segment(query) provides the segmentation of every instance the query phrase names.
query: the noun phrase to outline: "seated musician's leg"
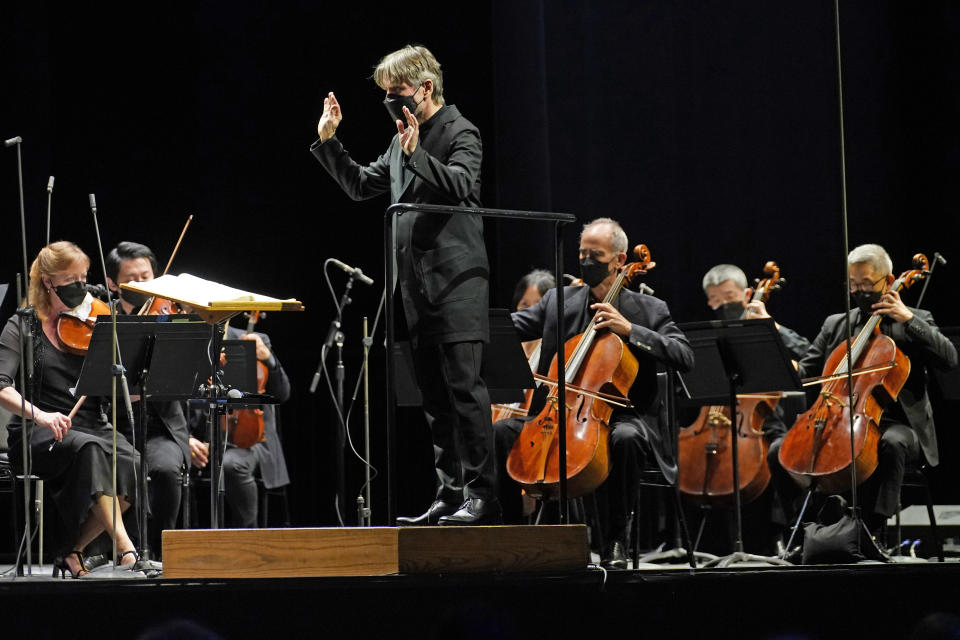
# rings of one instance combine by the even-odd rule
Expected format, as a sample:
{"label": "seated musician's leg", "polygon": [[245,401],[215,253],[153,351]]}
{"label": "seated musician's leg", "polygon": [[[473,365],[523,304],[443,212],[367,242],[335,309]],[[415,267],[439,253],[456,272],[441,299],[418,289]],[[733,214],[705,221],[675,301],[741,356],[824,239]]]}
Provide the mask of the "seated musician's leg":
{"label": "seated musician's leg", "polygon": [[796,482],[782,466],[779,460],[779,453],[783,438],[779,438],[771,443],[768,450],[767,460],[771,475],[771,481],[782,509],[787,528],[794,525],[800,507],[799,503],[804,493]]}
{"label": "seated musician's leg", "polygon": [[646,454],[646,439],[643,432],[643,425],[638,417],[615,422],[611,427],[610,440],[611,470],[606,482],[609,504],[609,530],[606,536],[606,548],[603,554],[604,564],[611,568],[626,568],[627,525],[638,490],[638,482]]}
{"label": "seated musician's leg", "polygon": [[253,449],[246,449],[230,446],[226,451],[223,458],[223,470],[226,502],[230,507],[235,517],[235,526],[242,528],[257,528],[258,501],[257,488],[254,476],[258,463],[258,459]]}
{"label": "seated musician's leg", "polygon": [[165,435],[149,438],[147,445],[147,463],[150,480],[149,490],[150,494],[151,518],[149,527],[150,535],[150,544],[155,553],[153,557],[159,557],[159,546],[162,530],[176,528],[179,510],[182,484],[182,473],[186,464],[182,450],[177,443]]}
{"label": "seated musician's leg", "polygon": [[506,470],[507,459],[512,448],[523,427],[524,421],[519,418],[508,418],[494,423],[494,439],[499,495],[503,514],[504,524],[519,524],[523,522],[521,490],[509,475]]}
{"label": "seated musician's leg", "polygon": [[863,496],[860,502],[865,519],[871,531],[875,532],[888,518],[896,513],[899,502],[904,473],[907,464],[920,460],[920,445],[916,434],[909,426],[899,423],[882,424],[883,433],[878,444],[878,466],[874,473],[863,486]]}

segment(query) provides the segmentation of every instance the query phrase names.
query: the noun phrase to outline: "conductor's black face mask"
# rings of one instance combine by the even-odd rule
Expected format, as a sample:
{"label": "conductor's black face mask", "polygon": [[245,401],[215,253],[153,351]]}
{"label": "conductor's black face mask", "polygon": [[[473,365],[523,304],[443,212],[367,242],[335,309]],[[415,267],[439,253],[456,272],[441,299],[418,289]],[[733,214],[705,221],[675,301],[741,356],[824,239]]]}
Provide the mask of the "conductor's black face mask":
{"label": "conductor's black face mask", "polygon": [[411,96],[404,96],[396,94],[388,94],[384,100],[383,104],[394,121],[399,120],[406,126],[408,124],[406,117],[403,112],[403,107],[406,106],[410,113],[416,116],[416,110],[425,99],[425,97],[418,102],[415,100],[415,96],[422,86],[422,82]]}

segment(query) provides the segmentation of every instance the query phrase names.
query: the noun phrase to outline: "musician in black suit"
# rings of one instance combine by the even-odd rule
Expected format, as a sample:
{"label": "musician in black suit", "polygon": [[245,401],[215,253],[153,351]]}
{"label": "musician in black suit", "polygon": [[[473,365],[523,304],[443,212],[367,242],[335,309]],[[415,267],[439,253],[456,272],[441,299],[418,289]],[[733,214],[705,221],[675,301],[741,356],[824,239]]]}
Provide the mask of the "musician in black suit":
{"label": "musician in black suit", "polygon": [[[702,287],[708,306],[719,320],[763,319],[772,317],[762,299],[752,300],[754,290],[748,286],[748,280],[742,269],[733,264],[718,264],[707,271],[702,280]],[[769,486],[756,500],[743,506],[741,517],[744,547],[748,551],[765,555],[775,552],[775,540],[780,538],[786,522],[774,499],[774,489]],[[723,509],[713,509],[699,513],[698,518],[707,518],[707,525],[703,530],[701,551],[726,553],[734,542],[737,530],[732,511]],[[785,398],[778,401],[773,411],[763,417],[762,432],[769,446],[778,451],[780,442],[798,414],[805,406],[802,398]],[[775,326],[782,341],[792,359],[798,361],[803,358],[810,346],[810,341],[777,321]],[[695,412],[688,416],[681,416],[680,425],[690,424],[696,416]]]}
{"label": "musician in black suit", "polygon": [[[176,528],[180,505],[184,473],[189,469],[190,451],[188,444],[189,435],[187,423],[181,403],[170,401],[150,401],[146,408],[147,425],[146,458],[149,478],[150,518],[148,525],[150,547],[156,551],[153,557],[159,557],[162,530]],[[158,269],[157,259],[150,248],[142,244],[126,241],[120,243],[109,252],[105,259],[107,270],[107,286],[119,297],[120,313],[137,314],[147,301],[149,296],[137,292],[119,288],[120,284],[131,282],[144,282],[154,279]],[[119,427],[129,438],[129,424],[120,420]],[[140,417],[140,412],[135,406],[134,415],[137,421]]]}
{"label": "musician in black suit", "polygon": [[[399,320],[405,322],[413,351],[414,366],[433,440],[439,486],[434,503],[419,517],[398,519],[398,524],[480,524],[500,521],[500,510],[496,495],[488,392],[479,374],[483,343],[488,339],[488,264],[483,239],[482,219],[477,216],[406,213],[394,219],[394,243],[397,279],[402,307]],[[444,100],[441,66],[425,46],[407,46],[384,57],[374,71],[373,78],[387,94],[384,103],[398,130],[384,154],[368,166],[357,165],[334,134],[343,117],[340,104],[332,92],[327,96],[318,128],[319,137],[310,151],[349,196],[357,201],[389,192],[392,202],[443,204],[472,207],[480,206],[481,139],[477,128]]]}
{"label": "musician in black suit", "polygon": [[[612,568],[626,568],[626,526],[645,457],[652,454],[667,480],[675,483],[677,470],[667,435],[660,430],[665,427],[656,419],[657,365],[663,363],[685,372],[693,367],[693,352],[686,338],[673,321],[666,303],[658,298],[624,289],[612,303],[603,303],[627,257],[627,237],[619,224],[608,218],[599,218],[587,224],[581,233],[579,254],[582,277],[587,286],[564,288],[564,340],[584,331],[596,314],[596,329],[618,334],[638,359],[638,373],[629,394],[634,409],[616,409],[610,420],[611,471],[605,483],[609,490],[609,518],[608,543],[602,552],[605,565]],[[549,370],[557,339],[556,289],[551,289],[535,305],[511,314],[522,342],[542,337],[542,352],[537,372],[545,376]],[[505,474],[506,459],[523,425],[522,419],[507,419],[496,423],[495,428],[499,469],[502,475],[502,500],[519,503],[519,488]],[[543,404],[543,397],[531,407],[531,416],[535,416]]]}
{"label": "musician in black suit", "polygon": [[[878,466],[859,493],[866,524],[874,531],[897,511],[905,466],[924,460],[932,467],[940,462],[931,406],[926,389],[927,367],[947,369],[957,366],[957,352],[954,346],[937,328],[930,312],[905,306],[898,292],[890,288],[894,281],[892,262],[886,251],[879,245],[867,244],[856,248],[848,255],[850,292],[855,309],[851,309],[850,322],[854,338],[872,315],[881,315],[880,331],[891,338],[910,360],[910,374],[895,403],[885,410],[878,426],[882,434],[878,446]],[[835,348],[846,340],[844,313],[829,316],[804,358],[799,363],[800,377],[821,375],[826,360]],[[777,452],[772,450],[769,458],[773,479],[781,496],[799,493],[792,480],[779,464]]]}

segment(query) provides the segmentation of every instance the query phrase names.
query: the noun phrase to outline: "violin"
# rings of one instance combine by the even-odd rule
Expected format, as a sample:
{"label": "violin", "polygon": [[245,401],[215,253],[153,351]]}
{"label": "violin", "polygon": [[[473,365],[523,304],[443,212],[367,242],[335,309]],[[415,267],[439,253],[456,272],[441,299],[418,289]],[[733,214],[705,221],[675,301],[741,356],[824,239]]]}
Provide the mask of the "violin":
{"label": "violin", "polygon": [[[225,417],[224,426],[229,442],[240,448],[249,448],[258,443],[264,441],[264,411],[260,408],[247,408],[245,409],[230,409]],[[269,371],[266,365],[261,361],[257,359],[257,394],[265,394]],[[261,311],[255,311],[248,314],[247,334],[252,333],[261,315]]]}
{"label": "violin", "polygon": [[[540,498],[556,497],[559,492],[559,448],[558,429],[559,411],[566,411],[566,473],[569,497],[574,498],[592,492],[606,479],[610,469],[609,444],[609,420],[615,406],[631,406],[626,398],[638,371],[638,361],[621,339],[610,331],[596,331],[596,314],[584,332],[567,340],[564,347],[566,365],[565,374],[566,390],[562,405],[557,390],[558,359],[554,355],[547,378],[537,376],[538,380],[550,386],[551,390],[544,407],[536,418],[526,423],[508,456],[507,471],[529,496]],[[613,303],[627,284],[637,276],[645,273],[655,266],[645,245],[638,245],[634,250],[637,261],[623,266],[603,302]]]}
{"label": "violin", "polygon": [[[150,296],[137,313],[137,315],[174,315],[183,313],[182,307],[176,302],[163,298],[155,296]],[[192,213],[188,218],[183,228],[176,244],[161,276],[167,274],[177,253],[193,217]]]}
{"label": "violin", "polygon": [[[825,362],[821,390],[816,401],[808,411],[799,416],[781,444],[778,461],[799,485],[806,488],[814,482],[819,491],[838,492],[850,489],[850,464],[854,465],[858,483],[871,476],[878,464],[877,447],[881,435],[878,427],[884,408],[895,402],[910,373],[910,361],[890,337],[880,332],[881,315],[873,314],[850,345],[850,358],[855,369],[848,374],[848,343],[844,342],[836,347]],[[923,254],[916,254],[913,259],[913,268],[901,274],[889,290],[899,291],[926,277],[929,272],[929,262]],[[853,407],[848,407],[851,376]]]}
{"label": "violin", "polygon": [[[733,499],[733,484],[731,438],[734,428],[730,418],[730,409],[726,406],[704,406],[694,423],[678,431],[678,487],[682,493],[699,502],[709,504],[729,504]],[[749,503],[761,495],[768,485],[771,477],[767,461],[768,444],[762,433],[762,427],[766,418],[772,415],[779,401],[779,396],[751,394],[739,395],[735,430],[740,439],[738,443],[739,487],[743,503]],[[764,278],[757,280],[750,302],[767,302],[772,292],[781,288],[785,281],[776,262],[768,261],[763,270]]]}
{"label": "violin", "polygon": [[161,297],[153,296],[146,301],[137,314],[141,316],[146,315],[174,315],[183,313],[183,309],[178,303]]}
{"label": "violin", "polygon": [[91,305],[86,318],[82,320],[73,315],[69,315],[65,312],[61,312],[57,320],[57,336],[61,344],[67,352],[76,355],[85,356],[89,348],[94,326],[99,315],[110,315],[110,308],[108,304],[90,295]]}

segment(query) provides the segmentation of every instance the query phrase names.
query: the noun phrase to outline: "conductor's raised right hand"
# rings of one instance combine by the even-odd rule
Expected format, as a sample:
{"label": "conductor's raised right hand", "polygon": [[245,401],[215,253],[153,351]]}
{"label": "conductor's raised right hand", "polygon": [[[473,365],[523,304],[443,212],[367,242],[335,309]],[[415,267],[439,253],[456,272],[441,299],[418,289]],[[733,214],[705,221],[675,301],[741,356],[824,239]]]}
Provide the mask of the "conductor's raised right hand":
{"label": "conductor's raised right hand", "polygon": [[340,106],[334,94],[331,91],[324,100],[323,112],[320,120],[318,124],[318,135],[321,141],[324,142],[333,136],[342,119],[342,114]]}
{"label": "conductor's raised right hand", "polygon": [[71,421],[70,417],[58,412],[53,413],[37,410],[36,409],[35,416],[36,423],[48,429],[52,432],[53,436],[56,441],[61,441],[71,427]]}

